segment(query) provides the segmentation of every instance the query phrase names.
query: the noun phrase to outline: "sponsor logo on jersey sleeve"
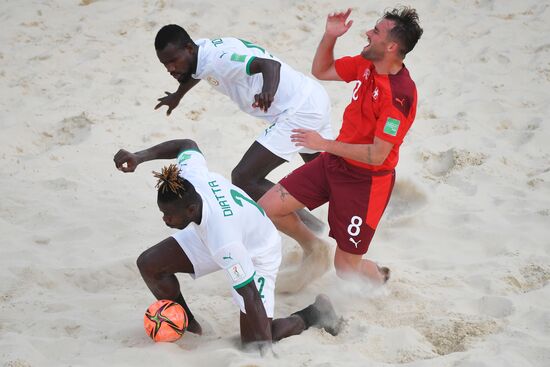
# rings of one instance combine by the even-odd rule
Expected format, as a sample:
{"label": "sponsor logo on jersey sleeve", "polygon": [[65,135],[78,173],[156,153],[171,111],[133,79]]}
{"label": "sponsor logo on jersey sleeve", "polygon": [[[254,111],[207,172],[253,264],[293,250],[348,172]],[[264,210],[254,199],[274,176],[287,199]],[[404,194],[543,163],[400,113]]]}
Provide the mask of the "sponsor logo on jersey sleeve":
{"label": "sponsor logo on jersey sleeve", "polygon": [[191,158],[191,154],[183,152],[178,156],[178,162],[179,164],[183,164],[183,162]]}
{"label": "sponsor logo on jersey sleeve", "polygon": [[400,120],[389,117],[388,117],[384,127],[383,132],[387,134],[392,136],[396,136],[397,134],[400,123]]}
{"label": "sponsor logo on jersey sleeve", "polygon": [[239,62],[243,62],[245,61],[247,56],[246,55],[242,55],[235,53],[234,52],[231,56],[231,61]]}

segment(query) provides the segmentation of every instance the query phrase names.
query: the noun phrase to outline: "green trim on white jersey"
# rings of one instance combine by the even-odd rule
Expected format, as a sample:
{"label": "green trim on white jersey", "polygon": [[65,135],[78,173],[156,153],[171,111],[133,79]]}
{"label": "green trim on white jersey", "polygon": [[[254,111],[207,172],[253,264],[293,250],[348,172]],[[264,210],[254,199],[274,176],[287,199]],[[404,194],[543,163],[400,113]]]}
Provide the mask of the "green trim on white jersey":
{"label": "green trim on white jersey", "polygon": [[255,56],[251,56],[249,60],[246,65],[246,73],[249,75],[253,75],[250,72],[250,68],[251,62],[257,57]]}
{"label": "green trim on white jersey", "polygon": [[250,278],[239,284],[234,286],[233,288],[236,290],[241,288],[247,285],[254,280],[254,277],[256,273],[255,271],[252,276]]}

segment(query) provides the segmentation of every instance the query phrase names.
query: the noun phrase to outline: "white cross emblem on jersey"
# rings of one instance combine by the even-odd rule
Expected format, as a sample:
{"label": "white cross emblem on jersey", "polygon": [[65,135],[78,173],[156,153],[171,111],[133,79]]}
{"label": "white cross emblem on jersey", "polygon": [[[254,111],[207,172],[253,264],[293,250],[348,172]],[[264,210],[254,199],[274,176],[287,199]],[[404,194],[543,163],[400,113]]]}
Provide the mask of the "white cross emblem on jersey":
{"label": "white cross emblem on jersey", "polygon": [[366,69],[364,73],[364,79],[367,80],[368,80],[368,79],[370,75],[370,69]]}
{"label": "white cross emblem on jersey", "polygon": [[373,99],[376,100],[378,98],[379,92],[378,88],[376,87],[374,91],[373,92]]}

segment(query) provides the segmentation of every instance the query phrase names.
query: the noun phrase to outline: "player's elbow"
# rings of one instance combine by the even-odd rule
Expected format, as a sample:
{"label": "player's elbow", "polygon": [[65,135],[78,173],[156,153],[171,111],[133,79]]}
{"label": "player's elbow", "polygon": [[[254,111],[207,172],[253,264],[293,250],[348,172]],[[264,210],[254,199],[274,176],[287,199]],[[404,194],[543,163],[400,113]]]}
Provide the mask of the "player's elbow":
{"label": "player's elbow", "polygon": [[371,157],[370,158],[370,162],[367,162],[370,164],[374,166],[378,166],[383,164],[385,160],[386,157],[382,155],[375,155]]}
{"label": "player's elbow", "polygon": [[386,160],[393,147],[393,143],[387,142],[375,137],[374,144],[366,146],[365,157],[365,162],[371,165],[376,166],[382,165]]}
{"label": "player's elbow", "polygon": [[270,59],[258,58],[260,57],[254,59],[251,63],[249,68],[250,74],[254,74],[261,73],[266,75],[280,73],[281,63],[275,60]]}
{"label": "player's elbow", "polygon": [[314,64],[311,69],[311,74],[316,78],[320,80],[326,80],[322,69],[321,69]]}
{"label": "player's elbow", "polygon": [[181,140],[177,140],[178,148],[179,148],[179,152],[182,152],[188,150],[193,150],[200,151],[198,145],[194,140],[190,139],[179,139]]}

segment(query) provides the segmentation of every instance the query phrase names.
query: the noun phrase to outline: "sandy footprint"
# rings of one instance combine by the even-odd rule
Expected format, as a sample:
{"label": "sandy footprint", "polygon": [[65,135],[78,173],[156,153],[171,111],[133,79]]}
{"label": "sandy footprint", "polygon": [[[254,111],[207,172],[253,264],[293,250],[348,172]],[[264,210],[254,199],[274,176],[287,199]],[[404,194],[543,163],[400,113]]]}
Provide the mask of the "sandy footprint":
{"label": "sandy footprint", "polygon": [[429,176],[436,178],[446,178],[456,171],[471,166],[479,166],[485,163],[488,158],[486,154],[478,152],[472,152],[464,150],[458,150],[453,148],[446,151],[437,153],[431,152],[426,152],[422,153],[421,158],[423,162],[424,169],[428,172]]}
{"label": "sandy footprint", "polygon": [[91,133],[91,127],[93,123],[84,112],[79,115],[68,117],[59,122],[56,129],[53,132],[45,131],[41,133],[41,139],[35,144],[41,147],[41,151],[47,151],[56,146],[72,145],[76,145],[88,139]]}
{"label": "sandy footprint", "polygon": [[518,276],[510,275],[503,278],[504,282],[510,286],[515,291],[525,293],[542,288],[550,282],[550,268],[547,266],[543,266],[536,264],[528,264],[521,268]]}
{"label": "sandy footprint", "polygon": [[474,316],[462,314],[454,314],[438,318],[433,316],[425,319],[425,322],[417,326],[417,328],[433,346],[435,352],[440,355],[446,355],[452,353],[466,351],[476,337],[477,338],[494,333],[499,329],[499,325],[493,320],[481,319],[476,319]]}

